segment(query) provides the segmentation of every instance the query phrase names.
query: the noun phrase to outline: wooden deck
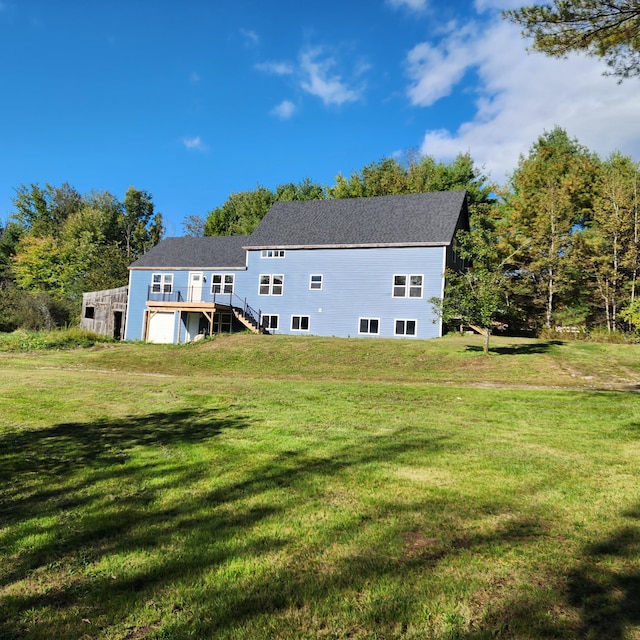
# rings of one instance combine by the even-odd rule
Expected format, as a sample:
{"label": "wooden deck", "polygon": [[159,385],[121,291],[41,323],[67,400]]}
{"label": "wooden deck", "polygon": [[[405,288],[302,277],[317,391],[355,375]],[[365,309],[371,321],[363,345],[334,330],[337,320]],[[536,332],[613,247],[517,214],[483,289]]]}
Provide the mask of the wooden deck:
{"label": "wooden deck", "polygon": [[212,311],[232,311],[232,306],[218,303],[208,302],[166,301],[157,301],[147,300],[146,305],[149,310],[162,311],[185,311],[209,313]]}
{"label": "wooden deck", "polygon": [[144,340],[148,340],[150,319],[157,313],[163,311],[176,311],[181,314],[184,312],[190,312],[203,313],[209,324],[209,335],[213,334],[214,317],[216,313],[223,312],[230,312],[244,325],[253,332],[258,333],[263,332],[256,323],[252,323],[250,319],[246,318],[240,310],[230,305],[222,304],[215,302],[160,301],[146,300],[147,310],[143,332]]}

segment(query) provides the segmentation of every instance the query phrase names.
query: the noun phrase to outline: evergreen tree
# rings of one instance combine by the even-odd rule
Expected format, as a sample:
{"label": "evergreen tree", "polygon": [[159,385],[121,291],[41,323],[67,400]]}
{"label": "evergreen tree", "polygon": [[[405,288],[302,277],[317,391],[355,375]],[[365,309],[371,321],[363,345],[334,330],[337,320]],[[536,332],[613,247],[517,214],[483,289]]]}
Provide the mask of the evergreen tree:
{"label": "evergreen tree", "polygon": [[507,18],[523,27],[523,35],[534,39],[533,49],[555,57],[564,57],[571,52],[580,51],[603,59],[612,70],[612,74],[622,79],[640,74],[640,0],[553,0],[542,4],[534,4],[503,12]]}

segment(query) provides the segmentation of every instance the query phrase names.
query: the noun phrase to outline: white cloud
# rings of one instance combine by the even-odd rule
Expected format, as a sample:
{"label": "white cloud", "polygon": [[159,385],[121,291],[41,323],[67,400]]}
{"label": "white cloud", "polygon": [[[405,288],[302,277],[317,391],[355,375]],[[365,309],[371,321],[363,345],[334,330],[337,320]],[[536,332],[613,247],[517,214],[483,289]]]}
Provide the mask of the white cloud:
{"label": "white cloud", "polygon": [[426,43],[413,48],[408,60],[411,83],[407,92],[413,105],[428,106],[454,90],[468,69],[477,73],[478,85],[471,88],[477,96],[474,116],[454,130],[427,130],[420,150],[441,160],[451,159],[461,152],[469,151],[475,162],[490,171],[493,179],[502,182],[505,175],[516,168],[519,155],[527,153],[531,146],[544,131],[559,125],[582,144],[604,157],[616,150],[635,157],[640,156],[640,94],[634,79],[618,85],[614,78],[602,76],[604,65],[595,59],[576,55],[564,60],[552,59],[539,54],[526,54],[526,41],[521,38],[517,26],[498,18],[476,33],[469,28],[464,37],[452,36],[443,43],[441,52]]}
{"label": "white cloud", "polygon": [[240,29],[240,34],[244,39],[245,45],[250,46],[256,46],[260,40],[258,35],[255,31],[247,29]]}
{"label": "white cloud", "polygon": [[422,11],[426,8],[427,4],[427,0],[387,0],[388,4],[396,8],[405,7],[411,10],[416,11]]}
{"label": "white cloud", "polygon": [[190,150],[203,151],[208,151],[208,146],[201,140],[200,136],[190,137],[184,136],[181,141],[185,148]]}
{"label": "white cloud", "polygon": [[408,92],[411,102],[417,106],[430,106],[439,99],[450,94],[456,84],[460,81],[472,62],[473,58],[469,49],[458,41],[452,39],[450,43],[440,45],[436,47],[428,43],[422,43],[415,46],[409,53],[407,57],[408,65],[408,75],[414,81]]}
{"label": "white cloud", "polygon": [[189,74],[189,82],[192,84],[197,84],[202,80],[197,72],[194,71]]}
{"label": "white cloud", "polygon": [[526,4],[524,0],[474,0],[474,7],[479,12],[492,9],[503,10],[519,8]]}
{"label": "white cloud", "polygon": [[294,70],[293,66],[291,64],[284,62],[267,62],[263,63],[255,64],[255,68],[260,71],[274,75],[282,76],[287,75],[293,74]]}
{"label": "white cloud", "polygon": [[290,100],[285,100],[271,110],[270,114],[275,116],[281,119],[286,120],[292,117],[296,110],[296,106]]}
{"label": "white cloud", "polygon": [[301,54],[300,61],[300,68],[304,78],[301,83],[302,89],[310,94],[321,98],[326,105],[339,105],[349,102],[357,101],[360,97],[359,92],[349,87],[337,74],[331,75],[330,69],[336,65],[335,60],[330,56],[320,61],[319,57],[321,53],[321,49],[312,49]]}

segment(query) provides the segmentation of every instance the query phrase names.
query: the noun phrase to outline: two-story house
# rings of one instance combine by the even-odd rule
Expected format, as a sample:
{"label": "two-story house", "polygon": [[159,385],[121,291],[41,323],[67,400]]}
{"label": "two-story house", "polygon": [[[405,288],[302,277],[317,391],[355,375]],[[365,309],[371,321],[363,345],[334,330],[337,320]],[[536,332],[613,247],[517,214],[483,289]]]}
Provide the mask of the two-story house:
{"label": "two-story house", "polygon": [[444,270],[456,264],[454,241],[457,230],[469,228],[465,191],[441,192],[353,199],[276,202],[250,236],[167,238],[130,266],[129,299],[125,338],[161,342],[185,342],[199,335],[249,328],[266,332],[347,337],[429,338],[441,336],[441,324],[428,299],[444,295]]}

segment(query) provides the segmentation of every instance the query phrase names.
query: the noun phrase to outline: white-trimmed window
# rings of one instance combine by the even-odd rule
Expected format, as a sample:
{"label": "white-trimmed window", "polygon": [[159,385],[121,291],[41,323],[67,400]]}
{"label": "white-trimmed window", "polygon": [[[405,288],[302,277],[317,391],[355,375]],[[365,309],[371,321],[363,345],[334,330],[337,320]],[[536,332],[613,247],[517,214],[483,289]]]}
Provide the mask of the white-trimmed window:
{"label": "white-trimmed window", "polygon": [[359,318],[359,324],[358,333],[360,334],[379,335],[380,321],[378,318]]}
{"label": "white-trimmed window", "polygon": [[417,320],[413,319],[395,319],[395,325],[394,334],[397,336],[417,336]]}
{"label": "white-trimmed window", "polygon": [[406,298],[422,298],[423,292],[423,275],[419,274],[397,274],[393,276],[393,297]]}
{"label": "white-trimmed window", "polygon": [[172,293],[173,287],[173,273],[153,273],[152,276],[152,293]]}
{"label": "white-trimmed window", "polygon": [[279,327],[279,315],[275,314],[264,314],[261,319],[261,323],[263,328],[267,330],[277,330]]}
{"label": "white-trimmed window", "polygon": [[285,250],[279,249],[265,249],[261,251],[261,258],[285,258]]}
{"label": "white-trimmed window", "polygon": [[291,315],[291,331],[308,331],[310,323],[310,316],[295,315]]}
{"label": "white-trimmed window", "polygon": [[310,277],[310,281],[309,288],[312,290],[321,290],[322,286],[323,276],[320,274],[311,274]]}
{"label": "white-trimmed window", "polygon": [[263,274],[259,276],[259,295],[283,295],[284,275],[280,274]]}
{"label": "white-trimmed window", "polygon": [[211,293],[214,294],[221,294],[219,293],[229,294],[233,293],[235,274],[220,274],[214,273],[211,277]]}

